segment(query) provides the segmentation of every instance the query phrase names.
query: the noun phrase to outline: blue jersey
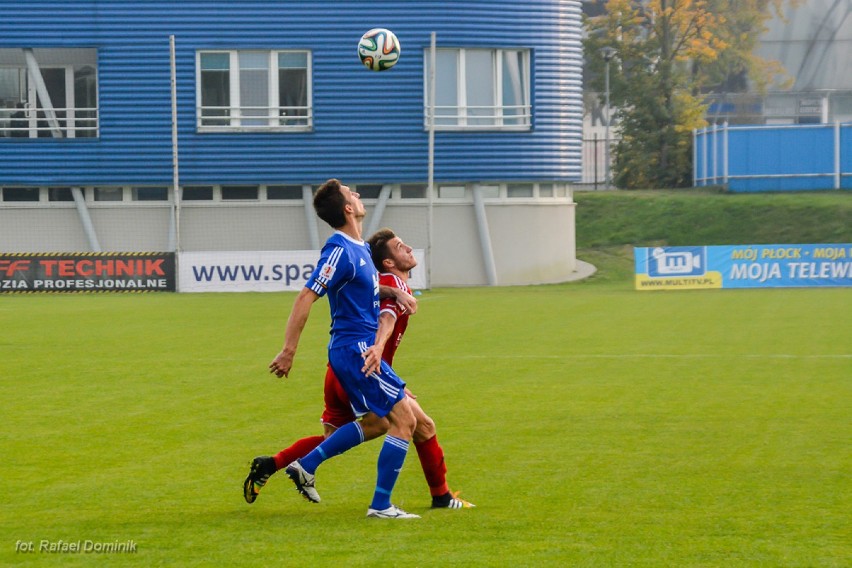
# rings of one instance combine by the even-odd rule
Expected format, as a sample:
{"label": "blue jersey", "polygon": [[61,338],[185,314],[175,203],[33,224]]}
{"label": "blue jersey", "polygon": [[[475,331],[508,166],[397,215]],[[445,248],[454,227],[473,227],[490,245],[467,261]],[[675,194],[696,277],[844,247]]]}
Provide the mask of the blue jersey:
{"label": "blue jersey", "polygon": [[374,343],[377,329],[380,303],[378,273],[371,260],[369,245],[365,242],[356,240],[337,230],[325,243],[317,267],[305,285],[320,296],[328,294],[331,316],[331,325],[329,349],[363,341]]}

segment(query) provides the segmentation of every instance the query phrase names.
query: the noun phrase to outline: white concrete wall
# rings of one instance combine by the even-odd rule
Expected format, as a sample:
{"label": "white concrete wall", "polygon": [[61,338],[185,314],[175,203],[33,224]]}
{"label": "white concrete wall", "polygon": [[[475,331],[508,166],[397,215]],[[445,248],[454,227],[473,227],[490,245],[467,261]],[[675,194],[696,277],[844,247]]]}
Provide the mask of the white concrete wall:
{"label": "white concrete wall", "polygon": [[[576,268],[575,205],[569,197],[537,200],[486,200],[485,210],[499,285],[523,285],[566,281]],[[267,202],[239,204],[191,204],[183,206],[180,221],[182,251],[306,250],[311,248],[308,222],[303,203],[271,204]],[[433,242],[431,252],[431,287],[488,285],[488,280],[473,203],[463,200],[457,203],[436,203],[433,208]],[[0,252],[87,252],[91,250],[73,203],[49,206],[17,204],[13,207],[0,207]],[[170,204],[103,204],[89,205],[90,216],[103,252],[156,252],[169,250]],[[428,218],[426,205],[389,202],[379,225],[393,228],[407,243],[416,248],[428,248]],[[330,229],[319,220],[320,244],[331,233]]]}

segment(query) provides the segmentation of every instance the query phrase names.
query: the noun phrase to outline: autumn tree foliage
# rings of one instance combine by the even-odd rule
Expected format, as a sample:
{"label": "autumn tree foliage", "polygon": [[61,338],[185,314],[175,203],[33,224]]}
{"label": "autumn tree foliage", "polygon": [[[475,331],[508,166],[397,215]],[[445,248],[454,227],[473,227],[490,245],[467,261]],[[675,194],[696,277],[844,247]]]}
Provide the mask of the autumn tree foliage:
{"label": "autumn tree foliage", "polygon": [[781,72],[777,65],[762,60],[753,53],[767,19],[775,12],[780,14],[785,0],[605,0],[603,14],[586,20],[587,38],[584,42],[587,64],[597,77],[591,84],[603,93],[604,63],[600,50],[608,46],[616,51],[610,65],[610,93],[621,137],[614,149],[614,178],[617,186],[625,188],[682,187],[691,185],[691,130],[705,126],[705,94],[721,88],[743,90],[748,80],[760,88]]}

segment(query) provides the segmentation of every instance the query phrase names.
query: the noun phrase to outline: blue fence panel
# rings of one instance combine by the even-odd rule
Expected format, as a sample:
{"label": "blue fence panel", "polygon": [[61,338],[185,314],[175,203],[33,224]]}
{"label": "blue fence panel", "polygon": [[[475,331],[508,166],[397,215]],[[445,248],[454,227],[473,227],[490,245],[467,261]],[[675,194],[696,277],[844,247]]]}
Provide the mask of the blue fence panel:
{"label": "blue fence panel", "polygon": [[852,187],[852,125],[824,125],[732,126],[711,127],[696,132],[694,156],[694,182],[697,186],[726,185],[731,192],[745,192],[821,190]]}
{"label": "blue fence panel", "polygon": [[840,189],[852,189],[852,124],[842,124],[840,127],[840,154],[839,158],[840,178]]}

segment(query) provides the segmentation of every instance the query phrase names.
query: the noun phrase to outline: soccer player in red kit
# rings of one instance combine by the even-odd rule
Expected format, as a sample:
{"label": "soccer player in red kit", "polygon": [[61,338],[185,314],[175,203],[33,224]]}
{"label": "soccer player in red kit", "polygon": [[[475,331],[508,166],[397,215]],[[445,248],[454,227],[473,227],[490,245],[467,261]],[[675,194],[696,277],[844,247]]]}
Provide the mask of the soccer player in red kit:
{"label": "soccer player in red kit", "polygon": [[[260,490],[272,474],[309,453],[338,428],[356,419],[349,400],[333,371],[329,365],[325,376],[324,395],[325,408],[322,417],[325,435],[302,438],[289,447],[272,456],[257,457],[252,462],[250,472],[244,483],[244,498],[249,503],[254,503]],[[437,440],[435,423],[423,410],[412,393],[406,387],[406,393],[417,420],[413,440],[432,498],[432,507],[456,509],[475,507],[471,503],[450,492],[446,477],[446,468],[443,451]],[[374,264],[379,272],[379,284],[384,287],[396,288],[412,294],[407,282],[409,273],[417,264],[412,249],[389,229],[382,229],[368,239]],[[382,359],[392,366],[393,358],[408,325],[409,313],[392,297],[382,299],[379,320],[379,336],[385,339]]]}

